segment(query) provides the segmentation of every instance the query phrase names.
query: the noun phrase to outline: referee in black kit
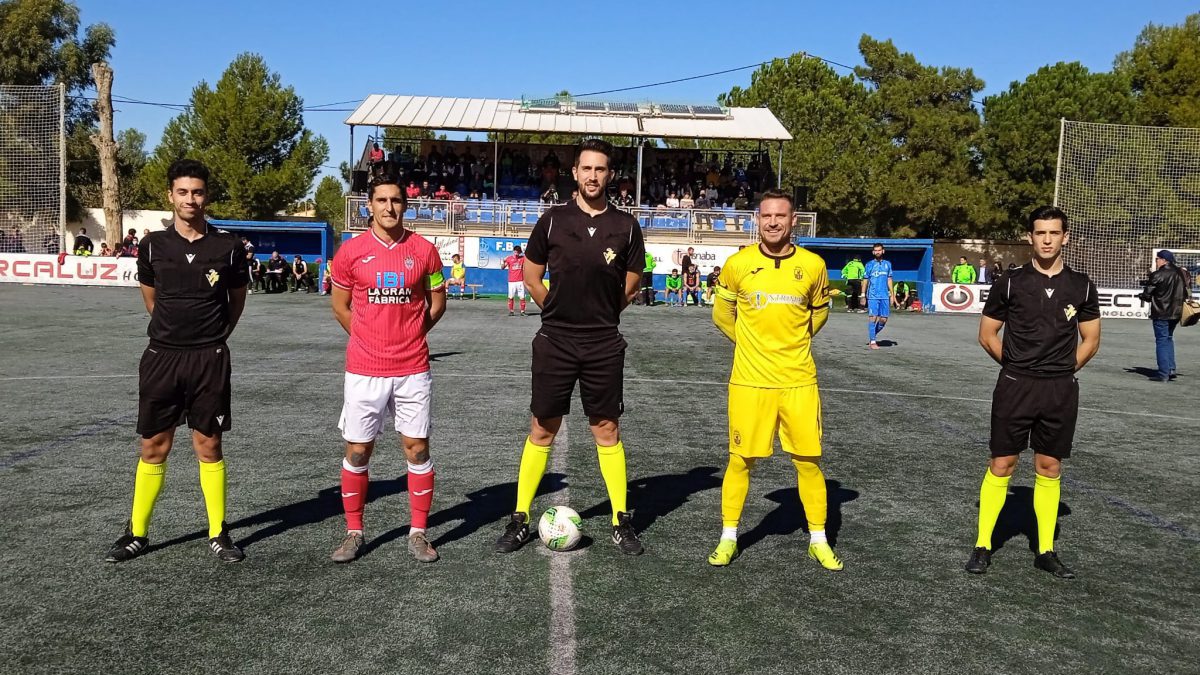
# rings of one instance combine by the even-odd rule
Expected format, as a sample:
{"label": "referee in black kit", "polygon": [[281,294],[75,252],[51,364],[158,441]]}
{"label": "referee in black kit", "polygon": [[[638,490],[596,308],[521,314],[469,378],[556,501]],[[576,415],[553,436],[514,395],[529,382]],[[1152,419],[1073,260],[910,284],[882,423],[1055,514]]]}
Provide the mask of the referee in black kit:
{"label": "referee in black kit", "polygon": [[982,575],[990,565],[993,529],[1004,503],[1019,454],[1029,447],[1034,451],[1035,482],[1033,503],[1037,524],[1037,551],[1034,566],[1060,578],[1074,578],[1074,572],[1059,560],[1053,548],[1061,491],[1060,480],[1062,460],[1070,457],[1079,404],[1079,384],[1074,375],[1098,352],[1101,332],[1097,290],[1086,274],[1072,270],[1062,262],[1062,247],[1069,242],[1068,216],[1056,207],[1045,206],[1032,211],[1027,226],[1034,257],[1030,263],[1010,271],[992,285],[981,319],[978,339],[986,352],[1002,366],[992,400],[990,448],[991,460],[980,490],[977,543],[965,567],[968,572]]}
{"label": "referee in black kit", "polygon": [[[645,245],[637,219],[609,204],[605,193],[611,177],[612,145],[601,140],[589,138],[578,147],[573,172],[578,188],[575,200],[549,209],[538,221],[528,239],[523,283],[532,299],[542,308],[542,324],[532,343],[531,429],[522,454],[519,472],[516,508],[496,545],[497,552],[513,552],[530,540],[530,507],[549,460],[551,445],[569,409],[573,390],[578,380],[582,405],[596,443],[600,468],[612,506],[612,540],[624,554],[638,555],[644,550],[626,509],[627,473],[618,420],[623,411],[623,371],[626,342],[618,330],[620,314],[638,291],[645,260]],[[549,290],[541,282],[548,266],[550,273]]]}
{"label": "referee in black kit", "polygon": [[143,300],[150,315],[148,334],[150,341],[139,365],[139,404],[137,430],[143,439],[135,477],[132,513],[124,534],[114,543],[105,560],[122,563],[148,551],[148,528],[153,508],[164,481],[166,461],[173,444],[176,427],[185,420],[190,427],[208,519],[209,549],[223,562],[239,562],[245,555],[232,541],[225,525],[226,474],[222,451],[222,433],[231,428],[231,360],[226,341],[244,310],[248,280],[245,248],[236,236],[213,228],[205,218],[209,170],[199,162],[182,158],[168,168],[169,197],[175,214],[172,227],[147,235],[140,243],[137,267]]}

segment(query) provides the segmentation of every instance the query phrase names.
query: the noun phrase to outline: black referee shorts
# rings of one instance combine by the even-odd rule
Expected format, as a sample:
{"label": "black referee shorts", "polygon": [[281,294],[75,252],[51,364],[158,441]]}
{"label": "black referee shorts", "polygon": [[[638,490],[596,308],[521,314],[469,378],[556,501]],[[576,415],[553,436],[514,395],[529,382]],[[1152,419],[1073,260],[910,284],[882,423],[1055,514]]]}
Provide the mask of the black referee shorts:
{"label": "black referee shorts", "polygon": [[990,449],[993,457],[1018,455],[1027,448],[1031,448],[1037,453],[1060,459],[1067,459],[1071,453],[1078,412],[1079,388],[1077,379],[1072,375],[1053,377],[1032,377],[1002,369],[992,398]]}
{"label": "black referee shorts", "polygon": [[642,276],[642,284],[641,288],[646,289],[653,288],[653,271],[643,271]]}
{"label": "black referee shorts", "polygon": [[624,357],[627,344],[618,331],[604,332],[598,335],[562,332],[542,327],[534,337],[532,345],[532,392],[530,408],[533,415],[541,419],[560,417],[569,413],[573,390],[578,380],[584,413],[590,417],[617,419],[623,413],[623,375]]}
{"label": "black referee shorts", "polygon": [[209,437],[231,429],[231,361],[228,346],[222,345],[193,349],[169,349],[152,345],[144,353],[139,366],[139,406],[137,432],[147,438],[176,427],[186,421],[189,427]]}

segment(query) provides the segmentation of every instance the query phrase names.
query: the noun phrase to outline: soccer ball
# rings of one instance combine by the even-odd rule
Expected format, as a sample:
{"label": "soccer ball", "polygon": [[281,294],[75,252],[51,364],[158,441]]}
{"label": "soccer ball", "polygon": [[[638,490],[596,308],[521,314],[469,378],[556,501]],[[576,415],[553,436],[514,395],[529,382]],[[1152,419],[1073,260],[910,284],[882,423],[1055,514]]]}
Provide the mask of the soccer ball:
{"label": "soccer ball", "polygon": [[538,525],[539,537],[548,548],[555,551],[568,551],[575,547],[580,541],[582,520],[577,512],[567,506],[558,506],[547,509],[540,519]]}

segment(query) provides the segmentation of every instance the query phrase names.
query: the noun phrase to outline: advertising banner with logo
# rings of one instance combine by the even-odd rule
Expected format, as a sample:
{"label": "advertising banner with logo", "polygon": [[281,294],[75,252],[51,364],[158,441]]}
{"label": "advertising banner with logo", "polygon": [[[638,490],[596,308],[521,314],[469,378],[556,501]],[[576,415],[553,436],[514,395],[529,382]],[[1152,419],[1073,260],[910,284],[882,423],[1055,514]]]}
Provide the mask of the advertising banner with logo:
{"label": "advertising banner with logo", "polygon": [[527,239],[523,238],[480,237],[477,251],[478,259],[475,265],[467,265],[485,269],[501,269],[502,261],[512,254],[514,245],[519,245],[524,249],[527,244]]}
{"label": "advertising banner with logo", "polygon": [[438,249],[443,265],[448,266],[452,265],[452,256],[456,254],[461,256],[464,265],[468,267],[476,267],[478,262],[479,248],[477,238],[460,236],[431,236],[426,238]]}
{"label": "advertising banner with logo", "polygon": [[61,265],[56,254],[30,254],[0,253],[0,282],[71,285],[137,287],[136,258],[121,258],[66,255]]}
{"label": "advertising banner with logo", "polygon": [[[662,244],[646,244],[647,251],[654,257],[656,264],[654,273],[662,275],[669,274],[672,268],[679,269],[680,273],[684,272],[680,267],[681,259],[687,252],[689,245]],[[739,250],[736,246],[694,245],[689,246],[694,249],[692,260],[702,274],[709,274],[715,266],[723,266],[726,260]]]}
{"label": "advertising banner with logo", "polygon": [[[989,285],[970,285],[938,283],[934,285],[933,303],[935,311],[960,313],[981,314],[990,289]],[[1098,295],[1102,318],[1126,318],[1149,319],[1149,306],[1139,298],[1140,289],[1115,289],[1099,288]]]}

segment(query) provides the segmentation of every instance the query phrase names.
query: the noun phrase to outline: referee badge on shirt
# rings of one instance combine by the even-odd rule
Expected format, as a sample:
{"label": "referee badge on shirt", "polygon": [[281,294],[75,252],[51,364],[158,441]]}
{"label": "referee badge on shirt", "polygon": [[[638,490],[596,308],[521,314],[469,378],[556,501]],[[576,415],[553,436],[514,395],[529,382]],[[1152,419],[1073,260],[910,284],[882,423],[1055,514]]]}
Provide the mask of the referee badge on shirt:
{"label": "referee badge on shirt", "polygon": [[1069,304],[1064,308],[1064,312],[1067,320],[1070,321],[1076,315],[1077,311],[1073,304]]}
{"label": "referee badge on shirt", "polygon": [[603,256],[607,264],[611,264],[611,262],[615,259],[616,255],[612,248],[610,247],[604,251]]}
{"label": "referee badge on shirt", "polygon": [[209,283],[211,288],[218,282],[220,277],[218,272],[214,269],[210,268],[207,272],[205,277]]}

